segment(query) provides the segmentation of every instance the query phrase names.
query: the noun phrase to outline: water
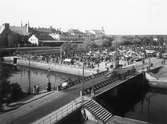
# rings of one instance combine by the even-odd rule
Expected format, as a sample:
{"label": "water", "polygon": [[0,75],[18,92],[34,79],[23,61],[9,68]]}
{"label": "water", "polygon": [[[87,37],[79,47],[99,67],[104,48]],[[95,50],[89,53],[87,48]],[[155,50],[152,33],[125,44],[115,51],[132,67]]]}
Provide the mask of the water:
{"label": "water", "polygon": [[78,76],[71,75],[62,73],[54,72],[50,72],[38,69],[29,68],[25,67],[21,66],[15,66],[7,64],[4,64],[0,63],[0,73],[1,77],[0,82],[3,79],[10,81],[10,83],[18,83],[21,87],[24,92],[28,92],[29,84],[31,85],[31,90],[34,85],[38,85],[40,88],[40,90],[42,90],[46,89],[47,85],[48,82],[50,81],[52,85],[52,88],[57,86],[59,84],[68,79],[74,80],[78,78]]}
{"label": "water", "polygon": [[142,79],[141,77],[138,77],[134,79],[129,81],[124,84],[120,85],[119,86],[104,94],[96,98],[96,99],[101,105],[107,109],[112,113],[116,115],[124,117],[131,118],[148,122],[155,124],[166,124],[167,122],[167,89],[163,88],[156,88],[150,87],[147,81]]}
{"label": "water", "polygon": [[[149,86],[149,82],[140,75],[140,76],[137,77],[128,81],[105,93],[95,98],[96,101],[102,105],[102,106],[115,115],[144,121],[149,122],[153,124],[167,124],[167,89],[165,88],[154,88]],[[79,124],[95,124],[95,122],[89,121],[84,121],[80,111],[78,110],[62,121],[60,124],[66,124],[70,123]]]}
{"label": "water", "polygon": [[[167,122],[167,93],[167,89],[150,88],[150,89],[145,96],[144,99],[133,106],[133,109],[132,109],[124,115],[127,117],[132,118],[149,122],[155,124],[166,124]],[[161,92],[164,91],[166,92]]]}
{"label": "water", "polygon": [[[98,102],[112,113],[119,116],[131,118],[148,122],[155,124],[166,124],[167,122],[167,89],[163,88],[154,88],[149,86],[148,81],[142,79],[144,78],[140,76],[121,85],[103,94],[96,98],[97,103]],[[29,68],[24,67],[20,66],[15,66],[4,64],[0,64],[0,82],[5,79],[9,80],[12,83],[16,82],[21,85],[22,90],[26,92],[28,91],[29,83],[29,76],[30,78],[31,86],[35,85],[39,85],[41,89],[45,89],[49,80],[52,84],[52,86],[57,85],[63,81],[70,78],[73,80],[79,77],[76,76],[53,72],[43,71],[45,70],[32,69],[31,67],[29,74]],[[81,111],[77,111],[76,113],[71,115],[67,120],[63,122],[63,124],[67,123],[86,124],[93,124],[93,122],[88,122],[90,121],[84,122],[84,121],[80,112]]]}

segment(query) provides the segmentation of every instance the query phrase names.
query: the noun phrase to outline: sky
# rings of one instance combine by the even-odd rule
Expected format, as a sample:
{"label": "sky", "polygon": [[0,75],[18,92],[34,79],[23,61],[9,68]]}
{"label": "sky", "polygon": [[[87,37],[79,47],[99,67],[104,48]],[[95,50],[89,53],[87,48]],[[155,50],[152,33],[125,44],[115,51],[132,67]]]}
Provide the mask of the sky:
{"label": "sky", "polygon": [[96,29],[100,29],[103,27],[107,34],[167,34],[167,0],[0,0],[0,24],[7,22],[11,25],[15,25],[19,26],[19,25],[27,23],[29,21],[30,26],[35,27],[47,27],[51,26],[57,28],[61,28],[62,30],[66,30],[72,28],[76,28],[82,30],[89,29],[87,30]]}

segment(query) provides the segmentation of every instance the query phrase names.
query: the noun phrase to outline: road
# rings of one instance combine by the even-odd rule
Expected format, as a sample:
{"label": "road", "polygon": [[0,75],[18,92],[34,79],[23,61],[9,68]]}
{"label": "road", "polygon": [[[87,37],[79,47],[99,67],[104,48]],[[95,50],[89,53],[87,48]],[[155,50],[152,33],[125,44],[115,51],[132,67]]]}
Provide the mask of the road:
{"label": "road", "polygon": [[[68,103],[78,97],[79,97],[80,93],[79,94],[82,84],[79,84],[66,90],[57,92],[57,91],[45,97],[27,104],[22,106],[19,108],[13,111],[7,112],[3,114],[0,115],[0,123],[7,124],[7,123],[18,124],[27,124],[36,120],[54,111]],[[107,79],[108,78],[104,75],[102,75],[98,77],[87,81],[83,84],[86,85],[93,85],[98,83]]]}

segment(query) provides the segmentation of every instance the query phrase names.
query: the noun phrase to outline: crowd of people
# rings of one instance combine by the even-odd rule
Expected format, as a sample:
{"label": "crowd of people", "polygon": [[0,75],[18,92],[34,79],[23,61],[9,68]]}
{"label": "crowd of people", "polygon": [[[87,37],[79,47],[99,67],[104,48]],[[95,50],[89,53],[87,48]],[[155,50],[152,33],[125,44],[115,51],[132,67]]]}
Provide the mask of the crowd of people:
{"label": "crowd of people", "polygon": [[[149,55],[154,56],[158,56],[158,51],[152,48],[150,48],[155,51],[151,53],[147,53],[148,49],[151,49],[146,46],[135,46],[131,45],[133,46],[120,46],[115,50],[109,49],[111,48],[94,49],[89,51],[85,53],[75,53],[70,57],[66,58],[65,56],[61,56],[56,54],[36,55],[26,56],[28,55],[22,55],[21,57],[24,59],[29,59],[32,61],[42,62],[49,63],[62,64],[70,66],[78,67],[82,67],[84,63],[85,68],[90,69],[94,69],[99,70],[99,69],[103,70],[115,67],[115,62],[118,58],[119,62],[119,65],[124,66],[126,66],[136,62],[137,61],[141,61]],[[157,48],[156,45],[155,48]]]}
{"label": "crowd of people", "polygon": [[[84,63],[85,70],[86,69],[95,69],[97,72],[102,71],[108,70],[113,68],[116,67],[116,61],[118,60],[119,65],[122,67],[126,67],[129,65],[133,64],[133,68],[135,62],[140,61],[141,61],[144,65],[145,61],[144,59],[150,56],[160,57],[160,53],[159,49],[162,49],[155,46],[156,47],[140,46],[136,46],[130,45],[128,46],[120,46],[116,49],[114,50],[110,48],[94,49],[89,50],[88,52],[82,53],[77,52],[75,53],[70,57],[60,56],[60,54],[53,54],[37,55],[33,55],[19,54],[18,56],[23,59],[33,61],[45,63],[57,64],[61,64],[67,66],[78,67],[82,68]],[[36,86],[36,84],[33,88],[33,93],[35,94],[39,94],[39,86]],[[48,83],[47,91],[51,91],[51,84]],[[166,63],[164,62],[166,61],[162,61],[162,64]],[[148,52],[148,51],[152,51],[153,52]]]}

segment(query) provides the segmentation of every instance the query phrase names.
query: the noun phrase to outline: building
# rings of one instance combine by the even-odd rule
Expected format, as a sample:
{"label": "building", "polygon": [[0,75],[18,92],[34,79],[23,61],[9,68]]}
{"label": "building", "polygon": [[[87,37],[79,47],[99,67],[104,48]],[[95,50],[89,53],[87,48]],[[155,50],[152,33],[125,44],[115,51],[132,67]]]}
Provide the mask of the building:
{"label": "building", "polygon": [[29,26],[27,24],[23,26],[10,26],[9,23],[7,23],[3,24],[0,28],[0,47],[13,47],[20,46],[20,45],[25,43],[27,38],[28,38],[29,32]]}

